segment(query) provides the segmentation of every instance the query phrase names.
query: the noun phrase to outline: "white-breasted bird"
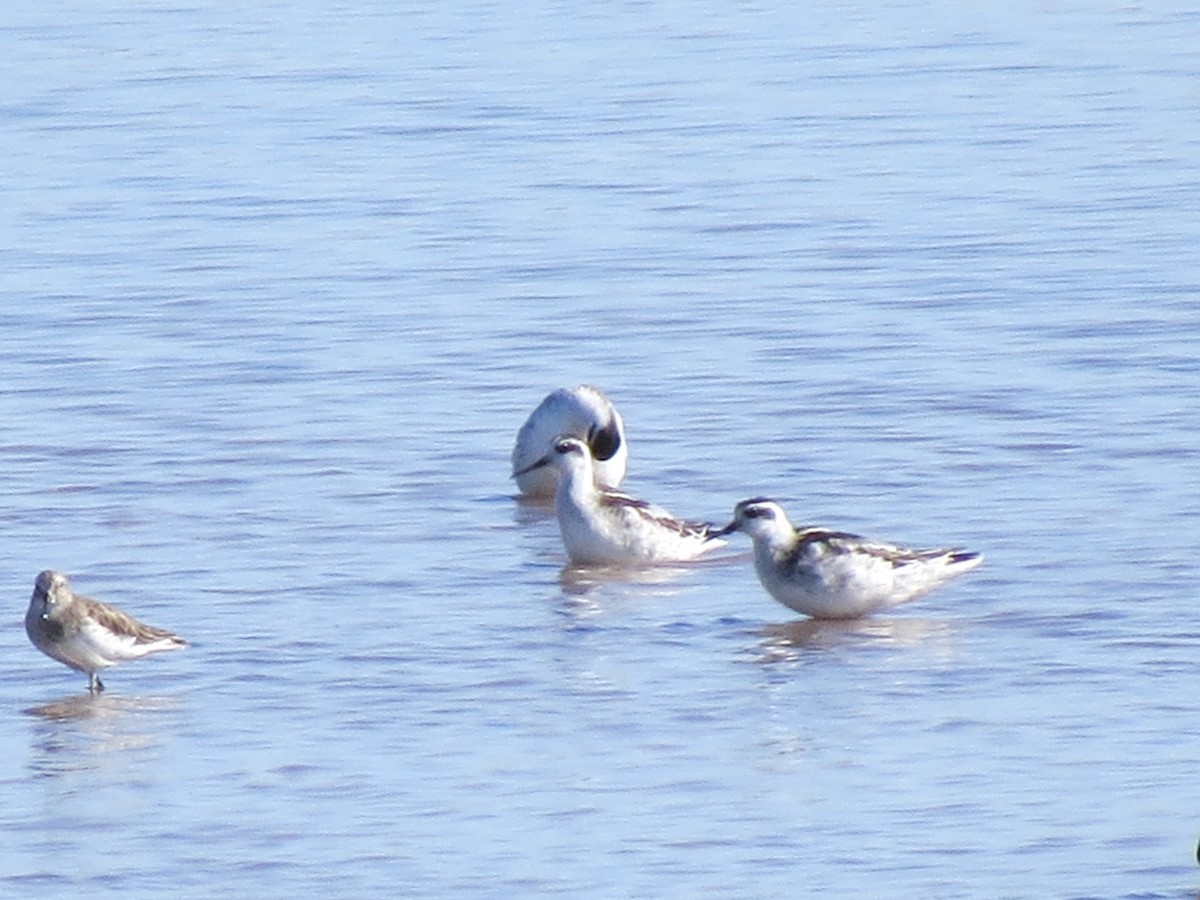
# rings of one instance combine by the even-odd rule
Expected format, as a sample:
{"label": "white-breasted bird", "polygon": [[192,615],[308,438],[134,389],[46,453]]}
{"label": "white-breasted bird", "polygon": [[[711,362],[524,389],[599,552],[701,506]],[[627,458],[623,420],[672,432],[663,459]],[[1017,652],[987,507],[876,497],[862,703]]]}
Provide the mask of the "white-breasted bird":
{"label": "white-breasted bird", "polygon": [[569,435],[584,440],[589,447],[594,461],[595,476],[604,487],[616,488],[625,476],[628,454],[623,421],[610,400],[599,389],[586,385],[571,388],[560,388],[547,395],[533,411],[518,432],[512,454],[512,472],[521,493],[527,497],[549,499],[555,495],[557,477],[553,467],[531,467],[534,463],[546,455],[555,439],[561,435]]}
{"label": "white-breasted bird", "polygon": [[597,485],[590,450],[585,442],[573,436],[563,435],[554,440],[548,453],[528,466],[525,472],[552,467],[557,470],[559,482],[555,502],[556,515],[567,554],[573,563],[587,565],[641,565],[691,560],[726,543],[716,537],[712,524],[683,521],[656,505]]}
{"label": "white-breasted bird", "polygon": [[755,569],[764,588],[778,601],[794,611],[815,618],[842,619],[859,617],[918,598],[982,563],[982,555],[958,549],[934,549],[916,550],[847,533],[815,527],[794,528],[779,503],[762,497],[745,500],[735,506],[733,521],[716,533],[744,532],[754,541]]}
{"label": "white-breasted bird", "polygon": [[45,654],[75,670],[89,675],[89,691],[96,692],[105,689],[98,675],[100,670],[153,653],[187,647],[186,641],[169,631],[145,625],[113,606],[73,592],[65,574],[47,569],[38,575],[25,619],[25,628],[32,643]]}

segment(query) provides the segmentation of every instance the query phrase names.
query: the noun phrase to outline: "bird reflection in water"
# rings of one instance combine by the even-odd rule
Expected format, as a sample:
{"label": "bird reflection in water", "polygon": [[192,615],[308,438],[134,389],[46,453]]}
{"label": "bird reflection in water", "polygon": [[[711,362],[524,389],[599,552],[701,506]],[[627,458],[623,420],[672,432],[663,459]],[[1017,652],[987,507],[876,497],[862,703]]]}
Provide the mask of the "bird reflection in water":
{"label": "bird reflection in water", "polygon": [[158,745],[162,732],[161,715],[179,709],[179,698],[155,696],[133,697],[86,692],[23,710],[33,721],[33,742],[30,766],[37,775],[52,776],[77,771],[101,768],[107,762],[126,753],[145,750]]}
{"label": "bird reflection in water", "polygon": [[574,597],[584,597],[598,588],[608,585],[635,585],[661,588],[678,580],[688,570],[683,566],[662,566],[635,568],[611,566],[588,566],[568,565],[560,571],[558,581],[564,593]]}
{"label": "bird reflection in water", "polygon": [[810,652],[857,646],[887,648],[935,644],[946,641],[952,633],[952,627],[946,622],[927,619],[878,617],[838,620],[805,619],[764,626],[755,632],[761,639],[759,645],[762,654],[757,661],[766,663],[794,661]]}
{"label": "bird reflection in water", "polygon": [[[607,585],[633,585],[662,588],[675,582],[684,576],[706,568],[743,562],[753,557],[750,552],[720,554],[687,561],[649,565],[589,565],[569,563],[561,569],[558,580],[563,592],[570,596],[585,596],[600,587]],[[677,594],[678,588],[660,592],[664,594]]]}

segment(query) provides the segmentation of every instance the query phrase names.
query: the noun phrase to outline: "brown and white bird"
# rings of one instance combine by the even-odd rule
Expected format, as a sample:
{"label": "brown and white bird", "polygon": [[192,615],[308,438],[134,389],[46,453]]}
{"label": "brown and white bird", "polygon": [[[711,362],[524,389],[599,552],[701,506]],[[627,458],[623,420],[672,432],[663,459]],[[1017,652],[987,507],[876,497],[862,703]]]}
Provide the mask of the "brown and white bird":
{"label": "brown and white bird", "polygon": [[186,647],[188,643],[172,632],[142,624],[116,607],[73,592],[65,574],[47,569],[38,575],[25,619],[26,632],[34,645],[45,654],[77,671],[89,675],[89,691],[96,692],[105,689],[98,675],[100,670],[153,653]]}
{"label": "brown and white bird", "polygon": [[546,468],[557,469],[559,482],[555,500],[555,510],[565,548],[572,562],[580,565],[629,566],[688,561],[727,543],[717,538],[709,523],[684,521],[658,506],[597,484],[591,452],[584,440],[564,435],[555,440],[547,454],[529,465],[525,472]]}
{"label": "brown and white bird", "polygon": [[855,618],[920,597],[982,563],[981,554],[957,549],[916,550],[851,534],[814,527],[794,528],[779,503],[766,498],[752,498],[736,504],[733,521],[716,533],[727,534],[741,530],[753,539],[757,575],[764,588],[778,601],[792,610],[814,618],[831,619]]}

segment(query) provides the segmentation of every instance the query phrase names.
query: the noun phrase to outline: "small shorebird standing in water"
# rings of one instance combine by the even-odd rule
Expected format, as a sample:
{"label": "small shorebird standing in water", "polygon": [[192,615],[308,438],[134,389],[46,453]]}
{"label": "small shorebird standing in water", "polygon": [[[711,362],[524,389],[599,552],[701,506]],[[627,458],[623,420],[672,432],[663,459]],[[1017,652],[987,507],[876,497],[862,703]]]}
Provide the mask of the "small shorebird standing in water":
{"label": "small shorebird standing in water", "polygon": [[115,607],[72,592],[66,575],[47,569],[38,575],[25,620],[25,628],[32,643],[45,654],[77,671],[88,674],[90,692],[101,692],[104,687],[98,675],[99,670],[156,652],[183,648],[188,645],[183,639],[168,631],[142,624]]}
{"label": "small shorebird standing in water", "polygon": [[775,599],[792,610],[814,618],[835,619],[855,618],[915,599],[981,564],[981,554],[955,549],[915,550],[850,534],[813,527],[794,528],[778,503],[766,498],[752,498],[736,504],[732,523],[716,532],[725,535],[739,530],[750,536],[754,542],[755,566],[761,584]]}
{"label": "small shorebird standing in water", "polygon": [[711,524],[682,521],[660,507],[597,485],[590,450],[585,442],[573,436],[561,436],[552,443],[551,451],[515,475],[551,466],[558,471],[559,481],[555,504],[557,518],[567,554],[573,563],[588,565],[642,565],[650,563],[689,561],[708,551],[725,545],[725,541],[716,538]]}
{"label": "small shorebird standing in water", "polygon": [[537,467],[531,465],[544,456],[557,436],[567,435],[583,439],[589,446],[595,467],[595,476],[604,487],[616,488],[625,475],[628,455],[623,422],[613,405],[601,391],[591,386],[583,385],[571,389],[561,388],[547,395],[534,410],[520,429],[512,453],[512,472],[521,493],[528,497],[549,500],[555,496],[557,480],[554,469]]}

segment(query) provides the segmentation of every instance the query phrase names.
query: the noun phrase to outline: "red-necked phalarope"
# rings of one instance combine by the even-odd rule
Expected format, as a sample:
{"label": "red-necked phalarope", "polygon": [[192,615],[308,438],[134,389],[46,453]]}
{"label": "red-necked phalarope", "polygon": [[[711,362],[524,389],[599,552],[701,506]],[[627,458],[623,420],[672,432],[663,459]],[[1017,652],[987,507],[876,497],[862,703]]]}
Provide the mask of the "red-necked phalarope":
{"label": "red-necked phalarope", "polygon": [[592,458],[587,445],[580,438],[560,436],[547,454],[529,465],[525,472],[552,466],[559,472],[559,487],[556,497],[556,512],[565,548],[572,563],[588,565],[633,565],[691,560],[708,551],[725,545],[725,541],[716,538],[711,524],[682,521],[661,508],[628,495],[597,486],[594,475]]}
{"label": "red-necked phalarope", "polygon": [[981,564],[981,554],[954,549],[915,550],[854,535],[812,527],[794,528],[779,504],[767,498],[753,498],[736,504],[733,521],[716,533],[725,535],[739,530],[753,538],[756,570],[762,586],[777,600],[794,611],[816,618],[842,619],[858,617],[914,599]]}
{"label": "red-necked phalarope", "polygon": [[583,385],[569,389],[563,388],[550,393],[534,410],[518,432],[512,455],[512,472],[521,493],[529,497],[551,499],[555,494],[557,479],[554,468],[531,466],[547,453],[554,439],[563,434],[583,439],[588,445],[595,464],[595,476],[604,487],[616,488],[625,475],[628,455],[622,419],[606,396],[594,387]]}
{"label": "red-necked phalarope", "polygon": [[25,628],[32,643],[45,654],[77,671],[88,674],[90,692],[102,691],[104,687],[98,675],[99,670],[153,653],[185,647],[187,642],[171,632],[142,624],[113,606],[73,593],[65,575],[48,569],[38,575],[25,620]]}

